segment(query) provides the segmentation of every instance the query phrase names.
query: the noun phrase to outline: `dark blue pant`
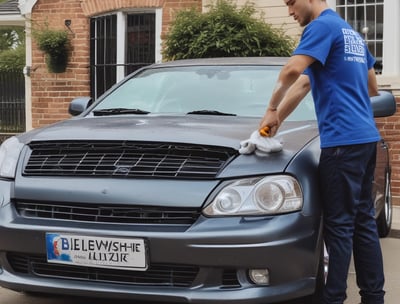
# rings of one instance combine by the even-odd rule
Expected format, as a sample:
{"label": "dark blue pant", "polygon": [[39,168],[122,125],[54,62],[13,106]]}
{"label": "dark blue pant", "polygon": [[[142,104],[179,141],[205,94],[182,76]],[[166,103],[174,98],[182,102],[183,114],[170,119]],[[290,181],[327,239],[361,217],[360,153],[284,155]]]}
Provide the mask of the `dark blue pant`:
{"label": "dark blue pant", "polygon": [[319,168],[323,206],[324,224],[324,237],[329,255],[329,268],[327,280],[324,290],[323,299],[323,304],[342,304],[346,298],[347,278],[351,256],[353,251],[357,282],[360,292],[362,304],[384,304],[384,293],[383,289],[384,281],[382,254],[374,214],[374,206],[371,193],[376,159],[376,143],[364,144],[322,149]]}

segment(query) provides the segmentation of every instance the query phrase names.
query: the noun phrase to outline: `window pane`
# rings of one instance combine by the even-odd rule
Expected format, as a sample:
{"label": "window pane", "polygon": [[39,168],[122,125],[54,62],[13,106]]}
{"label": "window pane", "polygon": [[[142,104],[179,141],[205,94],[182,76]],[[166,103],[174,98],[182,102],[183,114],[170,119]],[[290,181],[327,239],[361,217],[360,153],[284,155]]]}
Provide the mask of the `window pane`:
{"label": "window pane", "polygon": [[376,23],[375,12],[375,6],[367,6],[366,9],[367,16],[366,14],[367,25],[366,25],[368,29],[367,36],[366,38],[375,40],[376,38]]}
{"label": "window pane", "polygon": [[357,31],[362,34],[367,26],[367,25],[364,12],[364,7],[359,7],[361,6],[357,7],[356,8],[356,23],[355,21],[356,26],[353,28]]}
{"label": "window pane", "polygon": [[383,5],[380,5],[376,6],[376,25],[375,23],[376,29],[375,28],[376,33],[376,39],[383,39]]}
{"label": "window pane", "polygon": [[[356,11],[354,7],[348,7],[347,10],[347,21],[356,31],[357,26]],[[342,16],[345,18],[346,18],[346,16]]]}
{"label": "window pane", "polygon": [[383,46],[382,42],[377,42],[375,47],[376,53],[375,58],[376,56],[376,62],[374,66],[375,69],[378,74],[381,74],[382,72],[383,63],[382,65],[383,50]]}
{"label": "window pane", "polygon": [[134,14],[128,15],[127,22],[128,22],[127,31],[127,53],[126,60],[127,66],[126,73],[128,74],[136,70],[141,67],[155,62],[155,13],[148,13],[146,14]]}
{"label": "window pane", "polygon": [[116,24],[116,15],[110,15],[101,17],[93,18],[91,20],[91,49],[90,53],[91,63],[91,95],[93,99],[97,98],[113,85],[116,81]]}
{"label": "window pane", "polygon": [[346,13],[345,15],[346,11],[346,8],[344,7],[338,7],[337,6],[336,11],[341,17],[345,19]]}
{"label": "window pane", "polygon": [[382,42],[377,42],[376,45],[376,55],[374,55],[378,58],[381,58],[383,55],[383,51]]}

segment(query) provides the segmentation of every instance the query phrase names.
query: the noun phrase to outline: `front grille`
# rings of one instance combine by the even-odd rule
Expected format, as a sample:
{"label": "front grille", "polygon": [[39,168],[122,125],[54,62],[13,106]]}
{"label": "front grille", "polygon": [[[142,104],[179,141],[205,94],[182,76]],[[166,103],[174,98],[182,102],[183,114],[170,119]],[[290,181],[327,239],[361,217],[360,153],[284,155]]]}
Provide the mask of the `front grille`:
{"label": "front grille", "polygon": [[75,204],[52,202],[42,202],[16,201],[14,204],[17,211],[20,216],[30,218],[55,219],[88,222],[128,224],[155,224],[166,225],[170,224],[179,225],[190,225],[194,223],[201,213],[198,209],[190,208],[154,207],[133,206],[121,205],[109,205]]}
{"label": "front grille", "polygon": [[88,267],[48,263],[45,257],[41,256],[34,256],[12,253],[8,253],[7,256],[8,261],[14,271],[18,273],[29,274],[41,277],[47,277],[67,279],[89,280],[90,281],[114,283],[119,283],[135,285],[151,285],[185,287],[191,286],[199,270],[198,266],[156,264],[152,265],[145,271],[138,271]]}
{"label": "front grille", "polygon": [[[153,264],[145,271],[122,270],[57,264],[53,263],[48,263],[45,256],[33,255],[14,253],[7,253],[7,259],[14,272],[41,277],[48,277],[57,279],[67,279],[82,280],[98,282],[137,285],[183,287],[190,287],[201,270],[198,266],[169,264]],[[234,269],[220,269],[221,276],[220,281],[220,288],[240,288],[241,286],[237,276],[237,271]],[[216,280],[212,279],[214,284],[219,284]],[[212,268],[214,273],[216,268]]]}
{"label": "front grille", "polygon": [[51,142],[33,142],[29,144],[31,154],[23,172],[24,176],[73,176],[130,178],[139,177],[207,179],[214,178],[237,153],[235,149],[221,147],[168,143],[149,143],[124,141],[120,142],[112,141],[69,141]]}

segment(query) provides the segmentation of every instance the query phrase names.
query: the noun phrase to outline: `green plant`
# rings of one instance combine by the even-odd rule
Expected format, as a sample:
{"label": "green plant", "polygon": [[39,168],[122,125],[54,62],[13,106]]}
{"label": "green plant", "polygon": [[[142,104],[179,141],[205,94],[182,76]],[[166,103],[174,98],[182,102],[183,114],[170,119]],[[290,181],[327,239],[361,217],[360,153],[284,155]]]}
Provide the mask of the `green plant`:
{"label": "green plant", "polygon": [[0,52],[5,50],[14,49],[25,42],[25,38],[24,27],[18,26],[0,26]]}
{"label": "green plant", "polygon": [[68,61],[68,55],[70,43],[68,32],[65,30],[60,30],[50,29],[47,24],[45,27],[39,30],[33,30],[33,36],[38,46],[38,48],[46,54],[46,63],[48,68],[50,72],[59,73],[64,72],[66,68]]}
{"label": "green plant", "polygon": [[253,4],[248,2],[240,8],[230,0],[217,0],[209,6],[208,12],[202,13],[194,8],[187,10],[178,11],[165,40],[163,51],[164,58],[168,60],[178,59],[239,56],[290,56],[295,44],[294,40],[288,36],[284,34],[282,30],[274,28],[263,21],[262,16],[258,17],[254,17],[256,10]]}
{"label": "green plant", "polygon": [[25,65],[25,44],[23,44],[18,46],[14,49],[9,49],[4,51],[0,51],[0,72],[7,71],[18,70],[22,72],[23,69]]}

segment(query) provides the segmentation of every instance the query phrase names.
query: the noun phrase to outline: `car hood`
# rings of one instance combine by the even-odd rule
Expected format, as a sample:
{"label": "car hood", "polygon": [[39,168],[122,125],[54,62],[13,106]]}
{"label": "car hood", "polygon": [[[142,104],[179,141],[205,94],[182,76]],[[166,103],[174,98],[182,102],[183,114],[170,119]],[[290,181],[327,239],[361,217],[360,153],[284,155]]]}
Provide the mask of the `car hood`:
{"label": "car hood", "polygon": [[[19,137],[21,142],[26,143],[33,141],[62,141],[66,140],[81,141],[87,141],[91,140],[106,141],[114,140],[183,143],[227,147],[239,150],[240,142],[247,139],[258,126],[260,118],[222,116],[190,115],[175,116],[171,115],[148,115],[144,116],[130,115],[121,115],[119,116],[85,117],[78,117],[67,120],[39,129],[28,132]],[[319,135],[315,121],[302,122],[287,122],[282,125],[276,137],[283,143],[283,151],[271,154],[267,157],[240,155],[222,172],[220,177],[238,175],[246,175],[250,172],[254,173],[282,172],[292,158],[309,142]]]}
{"label": "car hood", "polygon": [[[216,176],[205,179],[165,178],[96,178],[94,183],[92,176],[81,177],[67,176],[48,177],[35,175],[34,178],[22,174],[23,165],[19,166],[21,171],[16,175],[15,196],[22,200],[69,202],[74,201],[105,205],[124,202],[136,205],[154,205],[155,201],[153,188],[157,191],[157,206],[179,206],[198,208],[203,206],[212,191],[227,180],[281,173],[291,170],[293,164],[307,167],[311,149],[319,149],[317,128],[314,122],[288,122],[282,125],[277,137],[283,144],[283,150],[260,157],[255,154],[247,155],[239,155],[240,142],[248,138],[258,126],[260,118],[249,118],[225,116],[187,115],[176,116],[168,115],[149,115],[143,116],[133,115],[121,116],[77,117],[40,129],[36,129],[18,136],[19,140],[26,144],[39,141],[47,143],[51,141],[59,143],[66,141],[128,141],[180,143],[222,147],[232,149],[233,155],[218,172]],[[27,154],[23,154],[21,160],[26,160]]]}

